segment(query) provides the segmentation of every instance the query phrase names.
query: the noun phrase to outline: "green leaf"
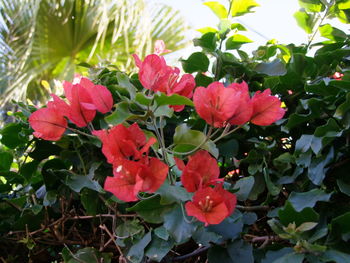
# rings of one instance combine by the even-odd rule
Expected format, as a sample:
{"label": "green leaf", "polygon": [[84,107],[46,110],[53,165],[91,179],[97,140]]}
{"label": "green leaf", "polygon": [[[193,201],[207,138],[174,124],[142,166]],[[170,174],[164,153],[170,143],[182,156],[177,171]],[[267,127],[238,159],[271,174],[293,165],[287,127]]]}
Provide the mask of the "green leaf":
{"label": "green leaf", "polygon": [[255,1],[253,0],[233,0],[231,3],[231,14],[233,17],[240,16],[244,15],[244,14],[252,12],[251,9],[260,5]]}
{"label": "green leaf", "polygon": [[159,93],[155,95],[155,100],[157,104],[157,106],[168,105],[183,105],[194,106],[193,102],[189,98],[176,94],[175,94],[168,96],[166,94],[162,93]]}
{"label": "green leaf", "polygon": [[336,250],[331,249],[324,252],[325,253],[321,256],[320,256],[325,262],[329,262],[344,263],[348,263],[350,255]]}
{"label": "green leaf", "polygon": [[325,167],[333,160],[334,156],[334,150],[335,149],[331,148],[326,156],[326,154],[325,154],[319,157],[311,159],[311,163],[308,167],[308,174],[307,174],[310,180],[316,185],[321,185],[326,175],[326,171],[329,169]]}
{"label": "green leaf", "polygon": [[350,108],[350,93],[347,93],[345,102],[338,106],[334,114],[334,118],[338,119],[339,120],[343,119],[346,113],[349,112]]}
{"label": "green leaf", "polygon": [[239,34],[236,34],[231,37],[227,39],[226,44],[226,50],[238,49],[244,44],[250,43],[253,42],[252,40],[243,35]]}
{"label": "green leaf", "polygon": [[185,190],[185,188],[179,186],[171,185],[167,181],[162,184],[162,186],[157,190],[156,194],[157,192],[161,197],[160,204],[170,204],[175,202],[180,203],[185,202],[191,199],[192,195]]}
{"label": "green leaf", "polygon": [[157,224],[162,223],[164,219],[163,218],[164,214],[168,212],[173,206],[171,205],[164,205],[160,204],[161,198],[158,194],[152,198],[144,200],[141,201],[136,204],[130,208],[127,208],[127,211],[135,212],[142,218],[147,222]]}
{"label": "green leaf", "polygon": [[266,254],[264,259],[262,259],[261,263],[271,263],[289,253],[293,252],[293,249],[289,247],[285,247],[281,249],[276,251],[270,250],[268,250]]}
{"label": "green leaf", "polygon": [[236,139],[232,139],[221,143],[218,145],[220,156],[223,156],[227,158],[231,158],[237,155],[239,146],[238,142]]}
{"label": "green leaf", "polygon": [[168,240],[169,238],[169,234],[165,228],[163,227],[165,226],[161,226],[157,228],[154,231],[155,235],[164,240]]}
{"label": "green leaf", "polygon": [[152,101],[153,101],[153,97],[150,97],[140,92],[138,92],[135,97],[135,101],[141,104],[142,105],[148,106],[151,105]]}
{"label": "green leaf", "polygon": [[134,116],[129,110],[129,103],[125,101],[123,101],[115,105],[115,109],[113,113],[105,117],[105,120],[108,124],[115,125],[122,123],[132,116]]}
{"label": "green leaf", "polygon": [[158,107],[157,107],[155,111],[153,113],[155,117],[165,116],[169,118],[171,118],[173,116],[174,110],[175,109],[171,108],[167,105],[163,105]]}
{"label": "green leaf", "polygon": [[81,263],[83,262],[96,263],[104,262],[109,263],[111,263],[112,253],[102,253],[97,250],[94,248],[90,247],[86,247],[77,251],[77,252],[73,254],[70,252],[66,246],[62,251],[62,255],[65,263]]}
{"label": "green leaf", "polygon": [[13,156],[10,152],[6,151],[0,150],[0,171],[2,172],[6,172],[10,170],[13,160]]}
{"label": "green leaf", "polygon": [[152,237],[151,236],[151,232],[148,232],[142,239],[132,246],[128,252],[127,256],[128,260],[132,262],[133,263],[140,263],[142,260],[144,256],[144,251],[146,247],[151,241]]}
{"label": "green leaf", "polygon": [[295,223],[297,227],[298,225],[299,227],[302,223],[309,222],[318,222],[319,216],[313,209],[309,207],[305,208],[299,212],[295,210],[291,203],[287,201],[284,207],[279,210],[278,213],[280,220],[284,226],[288,226],[291,223]]}
{"label": "green leaf", "polygon": [[57,192],[54,190],[50,190],[52,191],[47,191],[44,197],[43,204],[45,206],[51,206],[56,203],[57,199]]}
{"label": "green leaf", "polygon": [[176,146],[173,151],[182,152],[186,152],[191,150],[195,148],[200,145],[203,145],[199,148],[201,148],[211,153],[214,157],[218,158],[218,150],[216,147],[215,143],[209,140],[210,141],[205,142],[207,138],[206,137],[202,132],[196,130],[192,130],[188,128],[186,124],[182,124],[178,126],[177,126],[175,130],[173,141]]}
{"label": "green leaf", "polygon": [[326,24],[321,26],[320,25],[319,29],[321,36],[331,40],[339,42],[340,41],[344,41],[347,37],[347,36],[343,31],[331,26],[330,24]]}
{"label": "green leaf", "polygon": [[349,225],[350,219],[350,212],[347,212],[333,219],[331,223],[332,225],[332,231],[334,231],[337,233],[346,234],[350,232],[350,223]]}
{"label": "green leaf", "polygon": [[88,215],[96,215],[99,207],[99,200],[100,200],[97,192],[87,188],[86,188],[82,190],[80,198],[81,200],[81,202],[85,209]]}
{"label": "green leaf", "polygon": [[257,64],[254,70],[259,73],[265,74],[269,76],[281,76],[286,74],[287,72],[287,68],[286,70],[285,64],[278,59],[275,60],[271,62],[264,62]]}
{"label": "green leaf", "polygon": [[247,30],[242,24],[238,23],[232,23],[231,25],[231,29],[233,30],[237,29],[235,30],[242,31],[247,31]]}
{"label": "green leaf", "polygon": [[144,228],[138,219],[135,219],[131,220],[127,220],[123,223],[118,225],[116,229],[116,233],[118,237],[118,238],[123,239],[130,237],[132,237],[138,234],[140,234],[144,232]]}
{"label": "green leaf", "polygon": [[1,143],[9,148],[13,149],[19,146],[24,144],[27,140],[26,136],[23,133],[22,128],[23,128],[21,124],[17,123],[11,123],[7,125],[1,130],[0,134],[2,135],[0,141]]}
{"label": "green leaf", "polygon": [[213,32],[209,32],[204,34],[199,38],[198,39],[194,39],[194,44],[195,46],[199,46],[210,51],[215,51],[216,47],[217,38],[217,34]]}
{"label": "green leaf", "polygon": [[172,248],[174,245],[174,241],[170,239],[171,240],[166,240],[156,237],[158,236],[153,236],[151,243],[147,246],[147,248],[145,252],[145,255],[150,259],[154,261],[159,262],[165,257]]}
{"label": "green leaf", "polygon": [[285,254],[285,255],[277,259],[270,263],[302,263],[304,259],[304,254],[290,253],[289,254]]}
{"label": "green leaf", "polygon": [[65,180],[65,184],[71,188],[74,191],[78,193],[85,187],[92,190],[99,192],[104,192],[103,189],[97,181],[89,177],[90,176],[75,175],[68,173],[68,174]]}
{"label": "green leaf", "polygon": [[57,155],[58,156],[62,150],[61,148],[52,142],[43,140],[36,140],[35,143],[35,150],[29,153],[29,157],[30,157],[38,161],[40,161],[47,158],[51,156]]}
{"label": "green leaf", "polygon": [[313,32],[314,20],[313,16],[309,14],[304,11],[296,11],[298,12],[294,13],[294,18],[296,19],[297,23],[306,33],[310,34]]}
{"label": "green leaf", "polygon": [[210,248],[208,252],[208,262],[211,263],[232,263],[232,261],[227,251],[227,249],[220,246],[214,246]]}
{"label": "green leaf", "polygon": [[236,241],[232,243],[227,246],[227,251],[232,263],[243,263],[241,262],[248,263],[254,263],[253,252],[252,245],[243,241],[244,240],[236,240]]}
{"label": "green leaf", "polygon": [[204,227],[199,227],[192,236],[193,240],[198,244],[200,244],[204,246],[210,246],[212,242],[213,243],[216,243],[220,241],[222,237],[219,234],[209,231],[208,228]]}
{"label": "green leaf", "polygon": [[176,241],[177,244],[181,244],[184,243],[190,239],[193,233],[196,229],[196,224],[187,222],[188,220],[189,219],[185,220],[184,216],[186,216],[183,211],[180,205],[176,205],[171,211],[164,215],[164,226],[167,230],[172,238]]}
{"label": "green leaf", "polygon": [[337,184],[341,192],[349,196],[350,196],[350,184],[345,183],[343,180],[339,179],[337,180]]}
{"label": "green leaf", "polygon": [[215,225],[210,225],[206,228],[210,231],[216,233],[220,235],[224,238],[227,239],[234,239],[238,237],[241,233],[243,228],[243,220],[242,213],[236,209],[232,215],[228,217],[223,221],[219,224]]}
{"label": "green leaf", "polygon": [[268,190],[269,192],[272,196],[276,196],[280,193],[281,189],[281,186],[276,186],[272,181],[269,173],[267,169],[268,168],[264,168],[263,170],[265,182]]}
{"label": "green leaf", "polygon": [[296,229],[297,232],[303,232],[311,230],[317,226],[319,224],[315,222],[306,222],[302,224],[298,227]]}
{"label": "green leaf", "polygon": [[237,181],[234,187],[236,189],[240,189],[235,193],[236,195],[238,200],[242,201],[246,201],[253,188],[255,181],[253,176],[248,176],[250,177],[245,177]]}
{"label": "green leaf", "polygon": [[205,54],[201,52],[195,52],[186,60],[181,59],[183,69],[186,73],[190,73],[197,72],[197,71],[204,72],[208,71],[209,64],[209,60]]}
{"label": "green leaf", "polygon": [[214,1],[204,2],[203,4],[209,7],[216,15],[218,17],[221,19],[226,18],[228,17],[228,13],[225,7],[226,6],[224,6],[218,2]]}
{"label": "green leaf", "polygon": [[310,12],[320,12],[324,11],[325,7],[323,3],[319,0],[299,0],[299,5],[307,11]]}
{"label": "green leaf", "polygon": [[124,88],[128,91],[131,100],[134,100],[136,95],[136,89],[131,83],[127,75],[123,73],[119,72],[117,72],[116,75],[118,82],[119,86],[123,87]]}
{"label": "green leaf", "polygon": [[321,201],[328,202],[332,194],[332,193],[326,194],[323,190],[319,189],[314,189],[307,192],[300,192],[302,193],[292,192],[290,195],[288,200],[293,206],[296,211],[299,212],[304,209],[304,208],[309,207],[313,208],[317,202]]}

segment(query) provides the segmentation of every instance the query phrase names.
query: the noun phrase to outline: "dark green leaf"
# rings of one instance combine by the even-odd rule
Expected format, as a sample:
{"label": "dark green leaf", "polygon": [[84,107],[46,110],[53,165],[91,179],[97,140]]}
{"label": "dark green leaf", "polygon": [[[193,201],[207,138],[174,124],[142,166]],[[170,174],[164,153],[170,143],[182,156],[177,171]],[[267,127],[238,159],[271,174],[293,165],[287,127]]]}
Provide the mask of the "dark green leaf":
{"label": "dark green leaf", "polygon": [[191,199],[192,195],[185,190],[185,188],[179,186],[171,185],[166,181],[162,185],[157,191],[156,193],[158,193],[161,197],[160,203],[163,204],[170,204],[176,202],[180,203],[185,202]]}
{"label": "dark green leaf", "polygon": [[131,211],[135,212],[147,222],[152,223],[158,224],[163,222],[163,217],[165,213],[169,211],[172,207],[172,205],[163,205],[160,203],[161,197],[158,195],[154,197],[149,199],[143,200],[139,202],[135,205],[130,208],[127,209],[127,211]]}
{"label": "dark green leaf", "polygon": [[200,244],[204,246],[210,246],[210,243],[217,243],[221,238],[221,236],[216,233],[209,231],[209,229],[205,227],[199,227],[194,233],[192,236],[193,240],[198,244]]}
{"label": "dark green leaf", "polygon": [[21,124],[17,123],[11,123],[7,125],[1,130],[0,134],[2,135],[0,141],[1,143],[9,148],[13,149],[19,146],[24,144],[27,140],[26,136],[23,133],[22,128],[23,128]]}
{"label": "dark green leaf", "polygon": [[[181,151],[185,152],[193,149],[200,145],[203,145],[199,148],[206,150],[211,153],[214,157],[218,157],[218,149],[217,149],[215,144],[211,141],[204,142],[207,140],[207,139],[205,135],[201,132],[196,130],[192,130],[188,128],[186,124],[182,124],[178,126],[177,126],[175,130],[174,137],[174,144],[177,146],[173,149],[176,151]],[[179,146],[186,146],[186,148],[179,148]]]}
{"label": "dark green leaf", "polygon": [[171,240],[166,240],[156,237],[158,236],[153,236],[151,243],[147,246],[147,248],[145,252],[145,255],[150,259],[154,261],[159,262],[165,257],[172,248],[174,245],[174,241],[170,239]]}
{"label": "dark green leaf", "polygon": [[201,38],[195,39],[194,40],[194,44],[195,46],[199,46],[210,51],[215,51],[216,47],[217,38],[217,34],[213,32],[209,32],[202,35]]}
{"label": "dark green leaf", "polygon": [[338,179],[337,182],[337,184],[341,192],[349,196],[350,196],[350,184],[345,183],[343,180]]}
{"label": "dark green leaf", "polygon": [[235,211],[231,216],[227,218],[219,224],[215,225],[211,225],[207,227],[208,230],[212,232],[216,233],[227,239],[233,239],[237,238],[240,234],[243,228],[243,223],[242,214],[237,210],[235,210]]}
{"label": "dark green leaf", "polygon": [[284,207],[278,211],[279,218],[283,225],[288,226],[288,224],[293,223],[293,222],[298,226],[305,222],[318,222],[319,216],[313,209],[309,207],[305,208],[299,212],[297,212],[291,204],[287,201]]}
{"label": "dark green leaf", "polygon": [[302,263],[304,259],[304,254],[290,253],[289,254],[285,254],[285,255],[273,261],[272,263]]}
{"label": "dark green leaf", "polygon": [[243,241],[244,240],[237,240],[227,246],[227,251],[232,261],[232,263],[242,263],[240,262],[249,263],[254,263],[253,252],[252,245]]}
{"label": "dark green leaf", "polygon": [[288,200],[293,206],[296,211],[299,212],[304,209],[304,208],[309,207],[313,208],[317,202],[321,201],[328,202],[332,194],[332,193],[326,194],[323,190],[319,189],[314,189],[307,192],[300,192],[302,193],[292,192],[290,195]]}
{"label": "dark green leaf", "polygon": [[132,246],[128,252],[127,256],[128,260],[132,262],[133,263],[140,263],[142,260],[144,256],[144,251],[146,247],[151,241],[151,232],[148,232],[142,239]]}
{"label": "dark green leaf", "polygon": [[98,192],[92,190],[90,189],[86,188],[82,190],[80,199],[81,199],[82,204],[84,207],[88,215],[96,215],[99,207],[100,200],[98,196]]}
{"label": "dark green leaf", "polygon": [[[193,223],[188,222],[188,220],[190,220],[184,213],[183,209],[178,205],[177,205],[170,211],[164,215],[164,226],[167,230],[172,238],[176,241],[177,244],[181,244],[189,240],[196,229],[196,225]],[[186,219],[184,218],[185,215],[188,218]]]}
{"label": "dark green leaf", "polygon": [[270,250],[268,251],[267,252],[264,259],[260,262],[263,263],[270,263],[274,262],[280,258],[281,258],[285,255],[293,252],[293,249],[288,247],[286,247],[279,250],[275,251]]}
{"label": "dark green leaf", "polygon": [[144,227],[141,225],[139,220],[137,219],[133,219],[135,220],[128,220],[123,223],[118,225],[116,229],[116,233],[118,236],[118,238],[123,239],[130,237],[132,237],[136,235],[144,232]]}
{"label": "dark green leaf", "polygon": [[115,105],[115,109],[113,113],[105,117],[105,119],[108,124],[115,125],[122,123],[132,116],[135,116],[130,112],[129,107],[129,103],[125,101],[124,101]]}
{"label": "dark green leaf", "polygon": [[169,234],[165,228],[163,227],[165,226],[161,226],[157,228],[154,231],[155,235],[164,240],[168,240],[169,238]]}
{"label": "dark green leaf", "polygon": [[2,172],[6,172],[10,170],[13,160],[13,155],[9,152],[1,150],[0,151],[0,171]]}
{"label": "dark green leaf", "polygon": [[348,263],[349,261],[350,255],[336,250],[334,250],[330,249],[332,250],[328,250],[320,257],[324,260],[326,260],[326,262],[330,262],[328,261],[339,263]]}
{"label": "dark green leaf", "polygon": [[250,193],[253,188],[254,184],[255,181],[253,176],[249,176],[241,179],[237,181],[234,187],[236,189],[240,189],[235,193],[236,195],[238,200],[242,201],[246,201]]}
{"label": "dark green leaf", "polygon": [[119,72],[117,72],[116,75],[118,82],[119,86],[123,87],[124,88],[128,91],[131,100],[134,100],[136,95],[136,89],[131,83],[127,75],[123,73]]}
{"label": "dark green leaf", "polygon": [[205,72],[208,70],[209,64],[209,60],[205,54],[201,52],[195,52],[186,60],[181,60],[183,68],[183,70],[187,73],[191,73],[199,71],[201,72]]}

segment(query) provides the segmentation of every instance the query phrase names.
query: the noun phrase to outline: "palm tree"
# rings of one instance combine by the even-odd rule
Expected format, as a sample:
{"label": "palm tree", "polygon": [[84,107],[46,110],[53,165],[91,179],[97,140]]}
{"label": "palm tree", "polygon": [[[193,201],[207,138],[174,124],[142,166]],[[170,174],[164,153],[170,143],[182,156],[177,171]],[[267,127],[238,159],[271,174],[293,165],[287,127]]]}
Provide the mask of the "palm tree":
{"label": "palm tree", "polygon": [[76,64],[84,62],[94,65],[103,62],[115,65],[122,70],[130,71],[135,67],[130,54],[136,53],[142,56],[153,51],[152,45],[156,39],[163,39],[170,50],[178,50],[186,44],[183,33],[186,28],[184,20],[179,13],[168,6],[147,4],[144,0],[0,0],[0,92],[3,104],[11,99],[22,100],[26,98],[33,100],[40,100],[47,95],[46,85],[42,85],[42,80],[65,79],[71,79],[74,73],[83,69]]}

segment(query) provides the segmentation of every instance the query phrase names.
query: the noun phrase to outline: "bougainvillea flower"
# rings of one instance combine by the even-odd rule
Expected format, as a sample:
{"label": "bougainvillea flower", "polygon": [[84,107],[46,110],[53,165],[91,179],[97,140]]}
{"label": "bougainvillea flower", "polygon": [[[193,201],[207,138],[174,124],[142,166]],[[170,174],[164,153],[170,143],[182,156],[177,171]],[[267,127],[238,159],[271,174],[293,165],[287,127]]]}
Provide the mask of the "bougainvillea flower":
{"label": "bougainvillea flower", "polygon": [[237,198],[235,194],[233,194],[226,190],[222,188],[222,183],[217,183],[214,189],[222,198],[228,210],[228,216],[232,214],[236,206],[237,200]]}
{"label": "bougainvillea flower", "polygon": [[156,142],[156,138],[152,137],[147,141],[146,137],[142,130],[141,130],[136,122],[130,126],[128,128],[121,124],[115,126],[108,130],[99,130],[93,131],[93,134],[99,137],[102,142],[102,151],[107,159],[108,162],[112,164],[117,160],[122,159],[130,159],[137,160],[141,159],[142,155],[148,152],[150,146]]}
{"label": "bougainvillea flower", "polygon": [[163,40],[156,40],[155,43],[154,50],[154,54],[159,55],[163,54],[164,53],[171,52],[171,50],[166,49],[166,48],[165,44]]}
{"label": "bougainvillea flower", "polygon": [[139,68],[139,79],[144,88],[157,92],[156,91],[166,92],[165,87],[166,89],[166,83],[168,80],[169,75],[172,71],[171,67],[167,66],[164,58],[154,54],[149,55],[145,57],[144,61],[141,61],[136,54],[133,55],[136,64]]}
{"label": "bougainvillea flower", "polygon": [[175,161],[179,169],[182,170],[181,181],[183,185],[188,192],[194,192],[201,188],[205,187],[218,181],[219,176],[220,172],[216,159],[211,156],[208,152],[204,150],[200,150],[190,157],[188,163],[184,165],[183,161],[175,157]]}
{"label": "bougainvillea flower", "polygon": [[90,103],[86,104],[85,106],[86,108],[90,108],[92,110],[96,110],[104,114],[112,110],[113,104],[113,100],[111,92],[104,86],[100,85],[96,85],[88,79],[84,77],[81,77],[80,80],[79,84],[85,88],[88,92],[92,100],[92,104]]}
{"label": "bougainvillea flower", "polygon": [[342,78],[344,75],[344,74],[339,72],[335,72],[331,77],[333,79],[338,80],[342,80]]}
{"label": "bougainvillea flower", "polygon": [[267,89],[262,92],[258,91],[254,94],[252,99],[253,107],[253,111],[251,121],[254,124],[262,126],[266,126],[271,124],[280,119],[284,116],[285,110],[281,106],[281,101],[276,97],[271,95],[271,89]]}
{"label": "bougainvillea flower", "polygon": [[29,122],[30,126],[34,129],[33,135],[38,138],[41,138],[45,140],[56,141],[60,139],[65,131],[67,126],[67,121],[59,111],[53,108],[43,108],[38,110],[31,114],[29,118]]}
{"label": "bougainvillea flower", "polygon": [[[139,79],[144,88],[149,89],[155,92],[159,91],[165,93],[168,97],[174,94],[178,94],[192,99],[194,87],[196,86],[194,77],[190,74],[184,74],[180,79],[180,71],[177,67],[173,68],[167,65],[163,57],[157,55],[157,53],[149,55],[142,62],[137,55],[133,54],[136,64],[139,68]],[[172,105],[171,107],[178,112],[184,110],[184,105]]]}
{"label": "bougainvillea flower", "polygon": [[224,198],[220,194],[220,193],[209,187],[203,188],[194,193],[193,200],[194,201],[190,201],[185,204],[186,211],[189,216],[193,216],[200,221],[205,223],[205,226],[208,226],[210,224],[218,224],[222,222],[225,218],[229,216],[229,211]]}
{"label": "bougainvillea flower", "polygon": [[107,177],[104,185],[104,189],[112,193],[121,200],[128,202],[137,200],[137,194],[140,192],[154,193],[164,182],[168,172],[168,166],[156,158],[152,157],[150,158],[146,157],[139,161],[132,161],[124,159],[122,160],[118,160],[113,166],[113,171],[114,177]]}
{"label": "bougainvillea flower", "polygon": [[232,89],[241,94],[238,102],[238,106],[236,110],[233,115],[232,115],[228,121],[231,125],[241,125],[249,121],[251,117],[253,110],[253,106],[250,97],[247,83],[243,81],[242,83],[233,83],[227,87]]}
{"label": "bougainvillea flower", "polygon": [[219,82],[214,82],[207,87],[198,87],[195,91],[193,97],[194,105],[197,112],[199,116],[203,119],[209,124],[215,127],[222,127],[226,125],[226,123],[234,114],[239,105],[241,93],[232,88],[225,88],[223,84]]}
{"label": "bougainvillea flower", "polygon": [[68,104],[56,95],[52,95],[54,101],[50,103],[51,107],[63,110],[62,111],[62,114],[68,118],[72,122],[79,127],[83,127],[87,126],[89,122],[90,122],[94,119],[96,112],[93,105],[93,102],[90,95],[86,89],[82,85],[78,84],[73,84],[69,82],[65,81],[63,83],[65,95],[69,102]]}

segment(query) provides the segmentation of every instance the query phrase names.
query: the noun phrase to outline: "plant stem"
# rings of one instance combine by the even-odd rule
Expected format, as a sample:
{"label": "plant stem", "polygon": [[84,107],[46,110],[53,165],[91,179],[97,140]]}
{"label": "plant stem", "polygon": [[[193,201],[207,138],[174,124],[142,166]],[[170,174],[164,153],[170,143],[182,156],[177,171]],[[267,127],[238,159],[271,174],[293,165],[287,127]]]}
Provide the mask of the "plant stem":
{"label": "plant stem", "polygon": [[228,132],[226,131],[231,127],[230,124],[228,124],[225,128],[222,134],[217,138],[213,141],[214,143],[226,136],[231,134],[236,131],[242,127],[244,126],[242,125],[240,125],[236,127],[232,130]]}

